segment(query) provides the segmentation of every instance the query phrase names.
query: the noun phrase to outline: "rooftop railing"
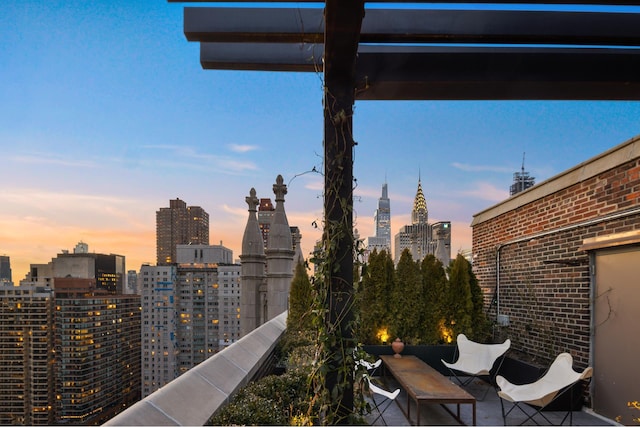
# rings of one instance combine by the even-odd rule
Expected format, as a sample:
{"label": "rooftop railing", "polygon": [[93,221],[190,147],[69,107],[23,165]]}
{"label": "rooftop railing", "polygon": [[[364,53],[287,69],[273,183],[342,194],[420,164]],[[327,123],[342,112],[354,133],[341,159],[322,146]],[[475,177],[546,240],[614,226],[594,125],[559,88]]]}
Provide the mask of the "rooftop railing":
{"label": "rooftop railing", "polygon": [[286,329],[287,312],[286,311],[253,331],[235,343],[201,363],[116,416],[103,425],[112,426],[155,425],[204,425],[211,416],[221,407],[227,404],[239,389],[261,375],[272,358],[276,346]]}

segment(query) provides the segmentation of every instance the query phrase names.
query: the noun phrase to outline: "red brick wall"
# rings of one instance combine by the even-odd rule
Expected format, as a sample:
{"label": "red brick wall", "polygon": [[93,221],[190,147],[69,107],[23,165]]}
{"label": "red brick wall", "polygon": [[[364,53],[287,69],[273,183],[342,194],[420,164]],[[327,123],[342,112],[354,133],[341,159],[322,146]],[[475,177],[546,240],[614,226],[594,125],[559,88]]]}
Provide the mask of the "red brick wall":
{"label": "red brick wall", "polygon": [[500,314],[509,316],[510,326],[495,326],[495,340],[510,338],[514,349],[527,353],[546,365],[559,353],[565,351],[571,353],[578,367],[586,367],[589,362],[591,292],[588,254],[580,249],[583,239],[640,229],[640,213],[631,213],[640,206],[640,159],[634,159],[573,185],[487,220],[473,224],[474,271],[485,294],[485,299],[490,317],[496,321],[497,302],[495,298],[497,257],[499,251],[500,271],[500,291],[499,306]]}

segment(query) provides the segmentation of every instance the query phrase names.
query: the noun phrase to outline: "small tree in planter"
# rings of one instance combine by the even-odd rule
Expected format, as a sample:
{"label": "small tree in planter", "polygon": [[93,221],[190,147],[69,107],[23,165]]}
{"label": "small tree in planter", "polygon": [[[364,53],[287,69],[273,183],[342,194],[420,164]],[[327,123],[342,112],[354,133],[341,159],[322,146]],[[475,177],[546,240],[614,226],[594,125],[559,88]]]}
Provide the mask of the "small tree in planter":
{"label": "small tree in planter", "polygon": [[423,312],[424,326],[422,331],[423,335],[422,339],[424,343],[431,344],[435,344],[443,341],[442,333],[440,327],[445,311],[445,292],[447,281],[445,270],[441,262],[434,255],[430,254],[423,259],[421,264],[421,268],[423,292]]}
{"label": "small tree in planter", "polygon": [[392,337],[397,336],[407,343],[416,344],[421,344],[422,331],[424,327],[423,305],[424,297],[421,274],[419,265],[414,261],[411,254],[407,248],[402,253],[396,269],[395,282],[391,295],[389,309],[393,314],[393,320],[391,324]]}
{"label": "small tree in planter", "polygon": [[449,278],[445,301],[446,305],[445,326],[450,329],[454,339],[458,334],[462,333],[472,340],[485,342],[488,334],[489,325],[484,314],[482,292],[472,271],[471,264],[459,253],[456,258],[449,266]]}
{"label": "small tree in planter", "polygon": [[357,289],[356,300],[360,320],[356,326],[356,333],[360,342],[369,343],[379,343],[385,340],[379,336],[381,330],[388,330],[392,315],[389,309],[391,294],[394,284],[394,268],[393,261],[387,252],[374,250],[369,257],[367,268],[364,269],[361,279],[361,287]]}

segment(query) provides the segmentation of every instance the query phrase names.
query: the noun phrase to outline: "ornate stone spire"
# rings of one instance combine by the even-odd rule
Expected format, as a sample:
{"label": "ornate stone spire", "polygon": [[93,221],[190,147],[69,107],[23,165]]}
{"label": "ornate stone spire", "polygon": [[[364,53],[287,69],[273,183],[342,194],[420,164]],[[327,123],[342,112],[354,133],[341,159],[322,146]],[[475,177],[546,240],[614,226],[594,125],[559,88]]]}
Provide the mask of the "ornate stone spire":
{"label": "ornate stone spire", "polygon": [[267,321],[287,310],[290,286],[293,275],[293,264],[294,252],[292,242],[292,236],[285,212],[284,205],[284,196],[287,192],[286,184],[284,186],[282,176],[278,174],[273,190],[276,197],[276,205],[273,217],[270,225],[268,247],[265,252],[267,263]]}
{"label": "ornate stone spire", "polygon": [[249,196],[245,198],[246,202],[248,205],[249,216],[245,230],[242,243],[242,255],[264,255],[264,248],[262,236],[258,223],[256,213],[259,200],[256,196],[256,189],[251,188]]}
{"label": "ornate stone spire", "polygon": [[283,184],[283,177],[279,174],[276,179],[276,182],[273,186],[273,191],[275,195],[276,206],[270,227],[268,245],[268,249],[280,249],[291,250],[293,249],[291,233],[284,208],[284,197],[287,193],[287,186]]}

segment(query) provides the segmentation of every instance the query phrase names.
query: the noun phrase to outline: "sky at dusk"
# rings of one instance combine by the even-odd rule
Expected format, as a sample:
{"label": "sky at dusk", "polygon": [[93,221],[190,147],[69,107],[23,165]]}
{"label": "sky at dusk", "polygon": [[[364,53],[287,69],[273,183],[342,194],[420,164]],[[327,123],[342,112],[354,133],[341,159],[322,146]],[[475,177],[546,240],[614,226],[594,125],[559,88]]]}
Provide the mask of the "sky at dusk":
{"label": "sky at dusk", "polygon": [[[88,244],[91,252],[125,255],[127,269],[138,270],[143,262],[155,263],[155,212],[176,197],[204,209],[210,214],[210,243],[229,246],[237,260],[248,214],[245,198],[253,186],[259,197],[275,198],[271,187],[280,173],[288,187],[285,205],[289,224],[301,227],[303,253],[307,255],[322,232],[311,225],[322,221],[322,176],[313,170],[322,171],[322,75],[313,73],[243,72],[203,70],[199,62],[199,44],[187,42],[183,32],[183,4],[156,0],[2,0],[0,10],[0,255],[10,255],[14,282],[23,279],[32,263],[47,263],[64,249],[72,250],[80,240]],[[452,254],[471,247],[471,223],[473,215],[507,198],[514,171],[519,171],[526,152],[525,167],[539,183],[640,134],[640,102],[445,102],[360,101],[355,104],[354,127],[355,226],[363,238],[374,234],[373,216],[383,183],[387,182],[391,201],[392,235],[409,222],[419,176],[427,202],[430,222],[446,220],[452,221]]]}

